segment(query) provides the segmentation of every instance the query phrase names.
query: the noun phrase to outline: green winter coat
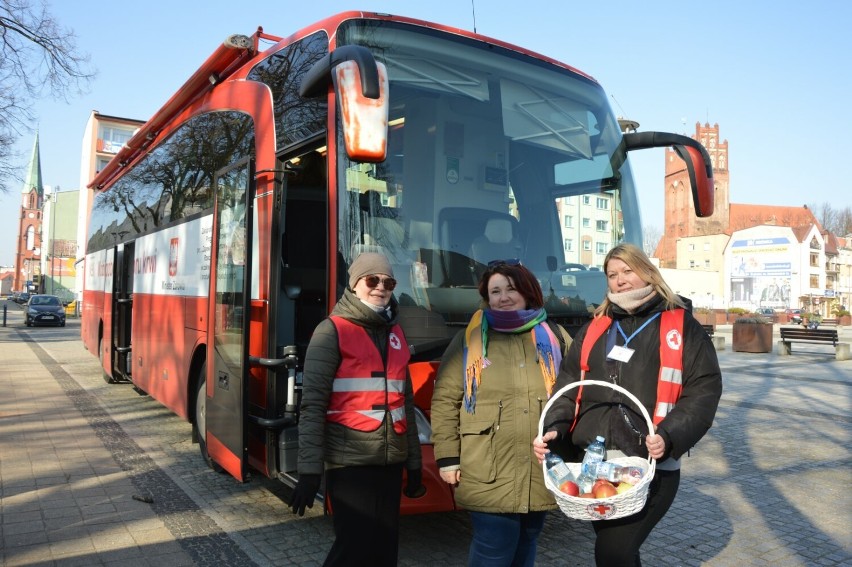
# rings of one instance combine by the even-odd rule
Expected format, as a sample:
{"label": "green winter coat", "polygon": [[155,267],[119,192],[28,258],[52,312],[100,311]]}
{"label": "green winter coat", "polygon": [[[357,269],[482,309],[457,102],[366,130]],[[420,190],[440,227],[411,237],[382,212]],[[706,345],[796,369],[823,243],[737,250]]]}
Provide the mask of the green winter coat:
{"label": "green winter coat", "polygon": [[[471,414],[463,409],[463,332],[458,333],[446,351],[439,369],[431,406],[434,452],[439,465],[460,463],[461,477],[455,492],[456,503],[467,510],[494,513],[523,513],[556,509],[555,500],[544,484],[542,469],[533,451],[532,442],[537,433],[539,416],[547,401],[547,393],[543,376],[536,358],[536,350],[528,332],[517,334],[502,333],[489,329],[487,358],[491,363],[483,372],[476,398],[475,413]],[[571,340],[565,331],[558,327],[566,343],[565,352]]]}
{"label": "green winter coat", "polygon": [[[326,416],[334,379],[341,360],[338,342],[337,330],[331,320],[326,319],[317,326],[309,344],[304,367],[302,396],[300,410],[298,468],[299,474],[320,474],[327,467],[404,464],[408,470],[421,468],[421,454],[415,417],[413,392],[410,377],[406,377],[405,405],[406,409],[407,431],[400,435],[394,431],[391,416],[387,413],[383,425],[373,432],[358,431],[340,424],[328,422]],[[390,304],[393,315],[390,322],[363,304],[348,288],[332,311],[332,315],[342,317],[363,327],[383,354],[387,346],[388,331],[396,322],[399,306],[393,297]]]}

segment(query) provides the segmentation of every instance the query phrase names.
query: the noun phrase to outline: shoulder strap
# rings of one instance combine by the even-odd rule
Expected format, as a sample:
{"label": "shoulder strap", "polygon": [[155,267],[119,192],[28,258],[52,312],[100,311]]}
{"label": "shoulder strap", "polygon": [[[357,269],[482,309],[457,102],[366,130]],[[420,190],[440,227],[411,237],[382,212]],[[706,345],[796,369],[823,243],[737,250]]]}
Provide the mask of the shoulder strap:
{"label": "shoulder strap", "polygon": [[[607,316],[602,316],[593,319],[588,328],[581,347],[580,369],[581,371],[580,380],[585,380],[585,374],[589,369],[588,362],[591,350],[594,345],[597,341],[606,331],[612,323],[612,319]],[[578,418],[583,387],[579,386],[576,398],[574,420],[569,431],[573,431]]]}

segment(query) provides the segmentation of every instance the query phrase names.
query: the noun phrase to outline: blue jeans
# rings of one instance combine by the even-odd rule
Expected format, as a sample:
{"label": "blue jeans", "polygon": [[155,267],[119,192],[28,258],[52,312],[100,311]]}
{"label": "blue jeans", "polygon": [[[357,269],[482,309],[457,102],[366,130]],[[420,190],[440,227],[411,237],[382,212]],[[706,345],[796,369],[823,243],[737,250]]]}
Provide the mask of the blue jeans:
{"label": "blue jeans", "polygon": [[535,560],[537,539],[543,528],[546,512],[532,512],[524,514],[501,514],[477,512],[469,512],[474,533],[469,552],[468,567],[533,567]]}

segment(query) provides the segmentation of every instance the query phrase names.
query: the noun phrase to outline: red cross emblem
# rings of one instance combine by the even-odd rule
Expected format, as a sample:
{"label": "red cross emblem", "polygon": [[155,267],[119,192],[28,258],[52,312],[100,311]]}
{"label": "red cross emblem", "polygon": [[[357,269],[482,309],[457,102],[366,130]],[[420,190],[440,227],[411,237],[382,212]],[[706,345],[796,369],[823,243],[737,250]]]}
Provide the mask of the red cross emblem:
{"label": "red cross emblem", "polygon": [[591,504],[586,508],[589,515],[598,519],[606,519],[610,517],[615,514],[617,509],[615,505],[611,505],[599,503],[600,504]]}

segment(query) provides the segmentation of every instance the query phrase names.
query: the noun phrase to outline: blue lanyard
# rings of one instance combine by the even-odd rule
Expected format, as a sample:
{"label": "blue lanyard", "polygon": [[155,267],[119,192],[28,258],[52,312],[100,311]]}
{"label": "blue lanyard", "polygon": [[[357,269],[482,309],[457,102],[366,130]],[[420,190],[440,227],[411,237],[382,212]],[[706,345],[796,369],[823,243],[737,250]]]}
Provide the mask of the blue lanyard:
{"label": "blue lanyard", "polygon": [[647,320],[634,332],[628,338],[620,326],[620,322],[616,322],[616,327],[618,331],[624,339],[624,346],[625,346],[650,323],[658,317],[660,316],[660,311]]}

